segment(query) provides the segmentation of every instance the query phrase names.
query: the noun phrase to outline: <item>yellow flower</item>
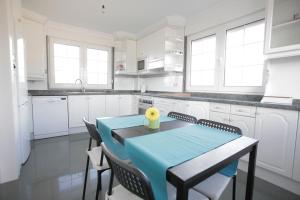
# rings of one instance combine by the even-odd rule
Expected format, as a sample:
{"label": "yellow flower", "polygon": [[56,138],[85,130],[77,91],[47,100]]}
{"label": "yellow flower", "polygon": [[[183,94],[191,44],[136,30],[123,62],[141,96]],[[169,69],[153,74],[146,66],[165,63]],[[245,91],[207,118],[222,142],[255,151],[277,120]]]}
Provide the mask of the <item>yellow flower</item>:
{"label": "yellow flower", "polygon": [[145,116],[148,120],[153,121],[157,120],[160,116],[159,110],[158,109],[154,107],[151,107],[147,109],[145,115]]}

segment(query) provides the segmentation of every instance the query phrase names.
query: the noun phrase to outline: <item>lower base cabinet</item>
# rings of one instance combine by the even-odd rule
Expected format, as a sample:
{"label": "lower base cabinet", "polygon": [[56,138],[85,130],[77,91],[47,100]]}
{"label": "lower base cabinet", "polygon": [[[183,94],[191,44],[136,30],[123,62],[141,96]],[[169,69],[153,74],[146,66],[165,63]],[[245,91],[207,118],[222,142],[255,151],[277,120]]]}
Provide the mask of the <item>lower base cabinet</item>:
{"label": "lower base cabinet", "polygon": [[230,124],[229,123],[230,114],[227,113],[213,112],[211,110],[210,115],[210,120],[226,124]]}
{"label": "lower base cabinet", "polygon": [[68,106],[69,124],[69,128],[75,128],[84,126],[84,124],[82,120],[85,117],[87,120],[89,117],[89,96],[85,95],[78,95],[74,96],[68,96]]}
{"label": "lower base cabinet", "polygon": [[296,144],[296,149],[295,151],[293,172],[293,179],[299,182],[300,184],[300,116],[299,114],[298,127],[297,137]]}
{"label": "lower base cabinet", "polygon": [[264,108],[258,108],[257,110],[255,132],[255,138],[259,140],[258,148],[257,161],[257,165],[271,171],[291,178],[292,176],[294,159],[295,145],[297,130],[298,116],[298,112],[294,111],[274,109]]}
{"label": "lower base cabinet", "polygon": [[89,122],[90,121],[92,123],[96,123],[96,118],[103,117],[105,117],[106,100],[105,95],[92,95],[90,96],[89,97],[88,115]]}
{"label": "lower base cabinet", "polygon": [[[255,122],[255,118],[249,117],[244,116],[230,115],[230,125],[240,128],[242,132],[243,136],[248,136],[246,137],[254,138]],[[241,159],[245,161],[248,161],[248,155],[244,156]]]}

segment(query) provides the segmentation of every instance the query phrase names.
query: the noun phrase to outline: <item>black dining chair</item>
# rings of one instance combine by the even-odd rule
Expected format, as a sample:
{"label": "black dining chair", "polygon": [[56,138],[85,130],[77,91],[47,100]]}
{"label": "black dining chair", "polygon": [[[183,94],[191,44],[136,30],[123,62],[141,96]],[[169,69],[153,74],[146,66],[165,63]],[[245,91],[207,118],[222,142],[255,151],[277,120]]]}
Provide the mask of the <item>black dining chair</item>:
{"label": "black dining chair", "polygon": [[[96,200],[98,200],[99,194],[100,191],[102,186],[101,185],[101,176],[103,172],[109,169],[110,169],[108,164],[104,158],[104,156],[101,145],[102,141],[101,137],[97,130],[95,125],[89,122],[84,118],[83,121],[87,128],[88,132],[90,136],[88,147],[87,152],[86,150],[87,155],[87,159],[86,166],[84,183],[82,199],[84,200],[85,198],[87,179],[89,168],[89,162],[91,161],[92,165],[95,170],[97,170],[97,183],[96,196]],[[92,141],[96,141],[96,146],[92,148]]]}
{"label": "black dining chair", "polygon": [[[223,175],[219,173],[216,173],[199,184],[195,186],[194,187],[195,190],[202,193],[203,194],[208,197],[212,200],[218,200],[221,196],[224,191],[229,184],[232,178],[233,182],[232,199],[235,200],[236,196],[236,174],[232,177],[230,177]],[[226,124],[204,119],[200,119],[197,123],[198,124],[212,128],[214,128],[225,131],[242,135],[242,132],[240,128]]]}
{"label": "black dining chair", "polygon": [[[106,192],[105,200],[155,200],[151,184],[147,176],[140,170],[134,166],[130,162],[119,159],[108,150],[104,143],[102,149],[109,164],[112,170],[111,175],[111,179],[109,188],[107,194]],[[192,200],[208,200],[208,198],[200,193],[190,188],[189,195],[189,199]],[[176,200],[176,190],[174,186],[167,184],[168,186],[167,191],[168,189],[168,194],[169,200]],[[113,176],[114,174],[120,184],[112,188],[113,181]]]}
{"label": "black dining chair", "polygon": [[193,116],[177,112],[172,112],[174,111],[168,113],[168,117],[175,118],[175,119],[187,122],[196,124],[197,122],[197,118]]}

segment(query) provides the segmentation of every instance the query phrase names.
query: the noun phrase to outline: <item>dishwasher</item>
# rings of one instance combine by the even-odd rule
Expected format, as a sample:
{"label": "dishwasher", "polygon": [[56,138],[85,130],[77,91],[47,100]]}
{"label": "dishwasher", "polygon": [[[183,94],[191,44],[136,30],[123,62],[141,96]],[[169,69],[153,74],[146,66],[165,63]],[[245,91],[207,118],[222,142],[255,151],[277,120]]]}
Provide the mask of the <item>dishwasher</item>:
{"label": "dishwasher", "polygon": [[57,136],[68,135],[68,115],[67,96],[34,96],[32,100],[33,108],[33,115],[34,135],[34,139],[39,139],[53,137]]}

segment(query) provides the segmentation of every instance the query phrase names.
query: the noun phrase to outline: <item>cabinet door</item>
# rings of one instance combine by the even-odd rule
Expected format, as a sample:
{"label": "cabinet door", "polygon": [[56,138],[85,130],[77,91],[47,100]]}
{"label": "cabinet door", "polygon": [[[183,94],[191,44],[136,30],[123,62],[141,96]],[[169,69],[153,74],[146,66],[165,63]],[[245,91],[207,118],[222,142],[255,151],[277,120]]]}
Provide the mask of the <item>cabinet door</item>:
{"label": "cabinet door", "polygon": [[210,112],[210,120],[222,123],[229,124],[229,120],[230,116],[229,118],[230,115],[226,113],[212,112]]}
{"label": "cabinet door", "polygon": [[[255,118],[247,117],[244,116],[230,115],[230,125],[240,128],[242,132],[242,135],[245,136],[252,138],[254,138],[255,120]],[[248,161],[248,155],[241,158],[241,159],[245,161]]]}
{"label": "cabinet door", "polygon": [[209,103],[207,102],[198,102],[194,101],[193,103],[192,101],[188,103],[191,105],[189,107],[188,114],[194,116],[198,119],[209,119]]}
{"label": "cabinet door", "polygon": [[27,73],[28,79],[34,80],[37,79],[42,79],[46,77],[45,71],[46,69],[46,37],[43,24],[29,20],[25,19],[23,21],[23,30],[25,42],[26,58]]}
{"label": "cabinet door", "polygon": [[107,117],[111,117],[118,116],[119,114],[119,95],[106,95],[106,115]]}
{"label": "cabinet door", "polygon": [[139,108],[138,110],[139,96],[135,95],[133,95],[132,98],[132,114],[138,114]]}
{"label": "cabinet door", "polygon": [[258,108],[257,111],[255,133],[255,138],[259,140],[257,162],[258,165],[264,168],[277,173],[285,176],[292,177],[293,162],[294,156],[296,135],[297,127],[298,113],[295,111],[291,111],[274,109],[262,108]]}
{"label": "cabinet door", "polygon": [[161,115],[166,115],[171,111],[173,111],[173,106],[171,100],[166,99],[162,99],[156,98],[154,101],[154,106],[158,109],[159,109]]}
{"label": "cabinet door", "polygon": [[296,147],[294,159],[293,177],[293,179],[299,182],[300,182],[300,120],[299,118],[298,126],[297,139],[296,143]]}
{"label": "cabinet door", "polygon": [[119,98],[119,115],[129,115],[133,114],[132,112],[132,108],[133,104],[132,97],[131,95],[120,95]]}
{"label": "cabinet door", "polygon": [[93,96],[89,96],[89,121],[93,123],[96,123],[96,118],[104,117],[105,115],[105,95],[91,95]]}
{"label": "cabinet door", "polygon": [[88,119],[88,112],[89,108],[88,105],[89,97],[87,96],[69,96],[68,98],[69,116],[69,128],[82,127],[84,126],[84,124],[82,120],[85,116],[86,119]]}

